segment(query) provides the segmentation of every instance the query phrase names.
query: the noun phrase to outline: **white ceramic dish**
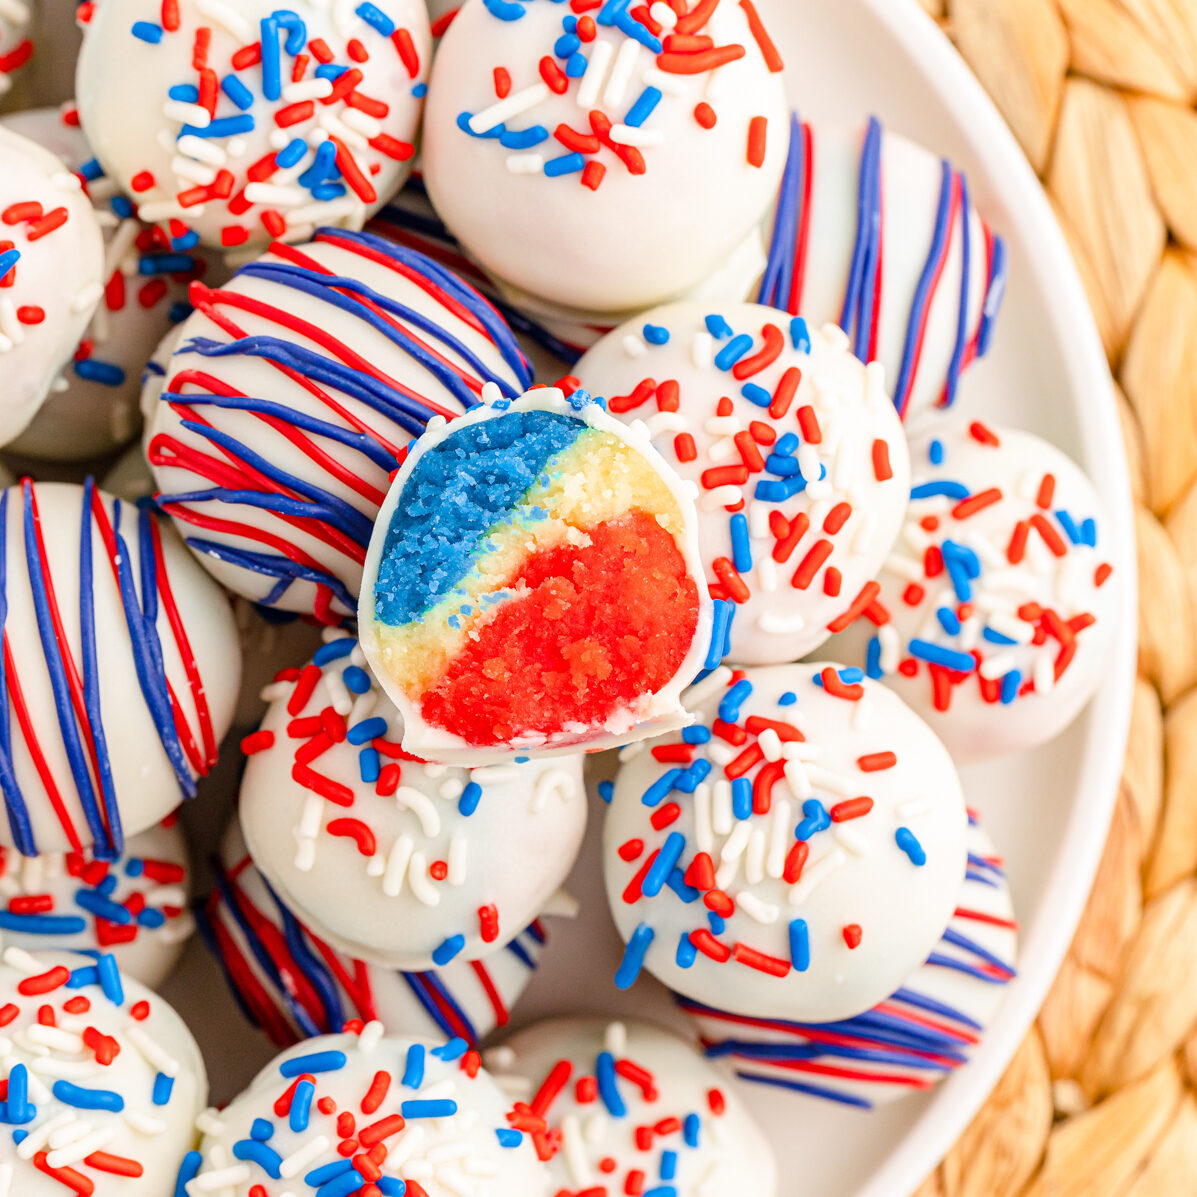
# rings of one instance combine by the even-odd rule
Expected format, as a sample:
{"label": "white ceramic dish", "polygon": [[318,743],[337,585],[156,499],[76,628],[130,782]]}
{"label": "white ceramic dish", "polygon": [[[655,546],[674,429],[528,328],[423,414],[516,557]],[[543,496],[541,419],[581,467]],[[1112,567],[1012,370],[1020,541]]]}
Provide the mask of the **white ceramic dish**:
{"label": "white ceramic dish", "polygon": [[[760,0],[788,64],[791,93],[804,114],[818,120],[855,121],[874,111],[892,128],[953,158],[968,174],[977,203],[1010,244],[1010,288],[990,356],[965,377],[961,401],[981,416],[1030,428],[1066,448],[1093,474],[1109,506],[1109,549],[1123,593],[1125,615],[1106,683],[1087,712],[1061,739],[1040,751],[963,773],[968,799],[984,813],[987,826],[1008,859],[1011,884],[1024,931],[1020,973],[974,1062],[932,1093],[866,1114],[763,1088],[742,1087],[778,1149],[786,1197],[901,1197],[913,1190],[957,1138],[993,1086],[1033,1018],[1066,950],[1096,869],[1113,804],[1127,734],[1134,663],[1134,580],[1129,491],[1116,415],[1104,358],[1072,261],[1037,182],[1001,119],[967,68],[913,0]],[[647,980],[621,995],[609,984],[621,951],[607,914],[597,862],[599,820],[595,818],[571,886],[583,907],[577,922],[552,924],[553,947],[515,1015],[518,1025],[560,1011],[633,1013],[677,1021],[666,994]],[[271,1054],[267,1044],[245,1028],[203,950],[194,944],[167,991],[201,1038],[218,1100],[230,1098]],[[193,803],[187,817],[206,847],[213,844],[223,823],[217,801]]]}

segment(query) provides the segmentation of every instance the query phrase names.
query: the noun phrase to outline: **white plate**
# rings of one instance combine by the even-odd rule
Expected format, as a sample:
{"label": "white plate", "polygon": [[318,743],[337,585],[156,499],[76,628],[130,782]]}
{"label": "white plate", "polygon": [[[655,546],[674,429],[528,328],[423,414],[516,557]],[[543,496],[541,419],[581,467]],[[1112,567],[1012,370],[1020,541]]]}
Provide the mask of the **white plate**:
{"label": "white plate", "polygon": [[[990,355],[964,378],[961,402],[983,417],[1031,428],[1070,451],[1096,479],[1111,513],[1103,533],[1123,589],[1125,616],[1106,681],[1092,706],[1064,737],[1041,751],[964,773],[968,801],[980,809],[1008,863],[1015,902],[1024,930],[1020,972],[973,1063],[933,1092],[868,1114],[765,1088],[741,1087],[775,1142],[786,1181],[782,1196],[902,1197],[913,1190],[958,1137],[993,1086],[1037,1011],[1067,948],[1095,872],[1113,804],[1127,735],[1134,664],[1134,590],[1129,491],[1120,433],[1104,357],[1072,262],[1039,185],[1006,127],[972,75],[913,0],[759,0],[789,67],[790,93],[804,115],[818,121],[854,122],[876,112],[887,126],[949,156],[968,173],[975,201],[1010,244],[1010,287]],[[552,950],[516,1014],[517,1024],[566,1010],[647,1015],[677,1022],[666,994],[647,979],[623,995],[610,984],[622,948],[610,925],[598,871],[598,818],[570,885],[584,907],[577,922],[552,924]],[[272,1053],[243,1025],[203,949],[195,945],[166,991],[197,1032],[213,1075],[214,1100],[228,1100]],[[221,822],[215,802],[192,803],[187,819],[210,845]]]}

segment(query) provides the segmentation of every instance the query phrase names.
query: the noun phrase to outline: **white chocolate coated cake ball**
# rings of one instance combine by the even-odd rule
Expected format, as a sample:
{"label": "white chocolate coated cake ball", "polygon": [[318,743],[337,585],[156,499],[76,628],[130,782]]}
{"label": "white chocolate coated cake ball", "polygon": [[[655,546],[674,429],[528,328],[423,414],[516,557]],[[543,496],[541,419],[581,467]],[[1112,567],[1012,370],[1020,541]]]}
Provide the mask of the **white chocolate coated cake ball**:
{"label": "white chocolate coated cake ball", "polygon": [[3,379],[3,395],[0,404],[0,445],[12,441],[29,424],[48,395],[62,367],[71,358],[103,294],[104,249],[100,225],[78,178],[52,153],[24,137],[0,127],[0,375]]}
{"label": "white chocolate coated cake ball", "polygon": [[433,71],[421,156],[433,204],[464,248],[496,277],[533,296],[575,309],[621,313],[679,295],[711,275],[764,219],[780,178],[786,150],[788,117],[779,56],[751,6],[697,4],[684,16],[662,3],[643,20],[626,5],[607,6],[582,15],[546,0],[526,4],[468,0],[442,39]]}
{"label": "white chocolate coated cake ball", "polygon": [[927,956],[949,923],[965,871],[966,813],[959,780],[947,752],[927,726],[889,690],[854,671],[820,662],[732,671],[724,666],[693,688],[688,698],[699,720],[679,735],[634,747],[620,768],[604,828],[604,868],[610,909],[627,947],[615,984],[627,989],[644,967],[675,991],[703,1004],[754,1017],[829,1021],[861,1014],[893,992]]}
{"label": "white chocolate coated cake ball", "polygon": [[368,671],[356,639],[330,630],[314,661],[280,679],[261,729],[242,743],[250,757],[240,792],[240,820],[250,854],[280,899],[318,936],[349,955],[390,967],[413,970],[484,957],[519,934],[559,890],[578,853],[587,817],[579,756],[469,770],[421,762],[401,750],[399,715]]}
{"label": "white chocolate coated cake ball", "polygon": [[431,45],[427,13],[420,0],[385,0],[363,5],[350,0],[302,0],[282,10],[270,0],[241,0],[236,4],[181,0],[164,9],[159,0],[99,0],[90,13],[77,72],[77,98],[87,137],[108,174],[138,203],[143,219],[166,227],[175,249],[190,249],[197,241],[228,249],[264,246],[274,239],[306,241],[318,226],[359,227],[403,182],[412,159]]}
{"label": "white chocolate coated cake ball", "polygon": [[509,1094],[518,1099],[516,1125],[527,1125],[560,1193],[662,1191],[674,1197],[699,1197],[721,1191],[775,1197],[778,1181],[772,1150],[725,1076],[676,1035],[644,1022],[612,1022],[591,1018],[557,1018],[534,1024],[485,1054],[485,1062]]}
{"label": "white chocolate coated cake ball", "polygon": [[711,305],[686,302],[654,309],[614,330],[588,351],[575,368],[577,379],[624,421],[644,423],[660,453],[698,492],[700,546],[711,596],[727,601],[731,618],[728,660],[750,665],[791,661],[813,650],[872,603],[877,589],[874,578],[898,534],[908,494],[908,457],[901,424],[885,391],[881,368],[862,365],[851,353],[844,335],[831,325],[820,330],[758,304]]}
{"label": "white chocolate coated cake ball", "polygon": [[837,655],[883,680],[928,721],[958,760],[975,761],[1043,744],[1066,728],[1090,699],[1105,674],[1109,650],[1121,609],[1122,584],[1108,560],[1103,504],[1091,481],[1061,450],[1029,432],[964,421],[912,441],[913,495],[900,538],[879,576],[878,605],[870,618],[859,620],[833,648]]}

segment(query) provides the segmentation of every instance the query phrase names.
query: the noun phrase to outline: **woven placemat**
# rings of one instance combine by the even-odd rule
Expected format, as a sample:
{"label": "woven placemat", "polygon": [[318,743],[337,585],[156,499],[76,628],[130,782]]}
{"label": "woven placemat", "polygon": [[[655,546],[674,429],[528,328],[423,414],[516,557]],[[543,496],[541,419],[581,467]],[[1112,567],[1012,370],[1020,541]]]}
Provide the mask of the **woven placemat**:
{"label": "woven placemat", "polygon": [[916,1197],[1172,1197],[1197,1193],[1197,540],[1197,78],[1197,0],[920,0],[945,29],[998,105],[1043,181],[1076,258],[1110,362],[1132,474],[1140,576],[1139,667],[1130,744],[1111,830],[1087,910],[1044,1008],[991,1099]]}

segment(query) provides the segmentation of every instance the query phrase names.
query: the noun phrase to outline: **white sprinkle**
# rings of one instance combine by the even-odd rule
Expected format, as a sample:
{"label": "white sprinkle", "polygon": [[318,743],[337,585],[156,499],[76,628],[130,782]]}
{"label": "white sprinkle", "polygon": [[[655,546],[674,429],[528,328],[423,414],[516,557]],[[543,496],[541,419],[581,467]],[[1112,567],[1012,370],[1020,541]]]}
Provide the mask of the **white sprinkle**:
{"label": "white sprinkle", "polygon": [[787,635],[795,633],[805,627],[805,620],[799,613],[785,614],[776,611],[764,610],[758,616],[756,622],[760,630],[770,635]]}
{"label": "white sprinkle", "polygon": [[573,798],[577,790],[573,777],[563,769],[555,768],[547,771],[539,776],[535,784],[530,808],[533,813],[541,811],[551,798],[555,797],[564,802]]}
{"label": "white sprinkle", "polygon": [[1035,693],[1042,695],[1051,693],[1056,684],[1055,665],[1054,659],[1050,653],[1039,654],[1036,659],[1032,671]]}
{"label": "white sprinkle", "polygon": [[218,1139],[224,1133],[225,1124],[218,1111],[212,1107],[208,1107],[197,1116],[195,1122],[196,1129],[203,1135]]}
{"label": "white sprinkle", "polygon": [[48,1155],[46,1161],[51,1168],[58,1168],[70,1166],[84,1159],[89,1155],[106,1147],[115,1137],[117,1130],[116,1125],[109,1125],[94,1130],[90,1134],[74,1143],[52,1151]]}
{"label": "white sprinkle", "polygon": [[593,1174],[587,1163],[586,1152],[579,1120],[577,1114],[571,1113],[564,1116],[561,1125],[563,1155],[572,1184],[570,1188],[583,1189],[589,1187]]}
{"label": "white sprinkle", "polygon": [[774,802],[771,818],[768,853],[766,860],[766,871],[769,877],[780,880],[784,872],[784,866],[789,847],[792,807],[787,799],[779,799]]}
{"label": "white sprinkle", "polygon": [[868,854],[869,848],[868,842],[860,831],[846,824],[841,824],[836,827],[834,835],[837,843],[848,852],[855,856],[862,857]]}
{"label": "white sprinkle", "polygon": [[699,369],[707,369],[713,365],[714,355],[714,339],[710,333],[704,330],[700,330],[694,334],[691,344],[691,359],[694,366]]}
{"label": "white sprinkle", "polygon": [[321,78],[314,78],[307,80],[285,84],[280,91],[285,104],[291,104],[309,100],[321,100],[332,94],[333,86],[331,79]]}
{"label": "white sprinkle", "polygon": [[178,1077],[179,1063],[163,1049],[141,1026],[133,1024],[126,1028],[126,1036],[146,1061],[166,1076],[172,1078]]}
{"label": "white sprinkle", "polygon": [[412,853],[408,873],[408,882],[414,896],[423,904],[430,907],[439,905],[441,897],[440,892],[432,883],[428,875],[426,858],[423,853],[416,851]]}
{"label": "white sprinkle", "polygon": [[758,743],[767,762],[774,762],[782,759],[783,753],[782,743],[776,730],[772,728],[765,728],[758,736]]}
{"label": "white sprinkle", "polygon": [[607,1051],[618,1058],[626,1055],[627,1049],[627,1032],[626,1025],[619,1021],[613,1021],[605,1028],[604,1045]]}
{"label": "white sprinkle", "polygon": [[358,1039],[358,1051],[368,1055],[374,1051],[385,1034],[385,1029],[382,1023],[377,1020],[372,1020],[364,1025]]}
{"label": "white sprinkle", "polygon": [[627,38],[619,47],[612,70],[603,94],[604,105],[610,108],[619,108],[624,100],[629,83],[636,68],[641,48],[640,43],[632,38]]}
{"label": "white sprinkle", "polygon": [[388,857],[382,884],[383,893],[389,897],[397,897],[401,892],[405,875],[414,849],[414,843],[410,836],[403,835],[396,840]]}
{"label": "white sprinkle", "polygon": [[[655,87],[665,95],[676,97],[684,95],[687,89],[685,80],[680,76],[665,73],[654,66],[645,69],[641,76],[643,82],[647,85]],[[588,69],[587,78],[590,73]]]}
{"label": "white sprinkle", "polygon": [[189,1194],[217,1192],[222,1189],[233,1188],[249,1182],[253,1175],[251,1168],[245,1164],[238,1163],[229,1167],[198,1176],[187,1183],[186,1189]]}
{"label": "white sprinkle", "polygon": [[440,815],[432,799],[421,791],[410,786],[400,785],[393,797],[398,807],[410,810],[416,815],[425,836],[432,837],[439,834],[441,827]]}
{"label": "white sprinkle", "polygon": [[104,287],[99,281],[83,285],[73,296],[70,305],[70,309],[73,314],[80,314],[93,307],[104,294]]}
{"label": "white sprinkle", "polygon": [[765,879],[765,858],[767,847],[767,834],[763,827],[755,827],[751,834],[745,859],[745,875],[748,885],[752,886],[759,885]]}
{"label": "white sprinkle", "polygon": [[7,965],[17,971],[29,976],[40,975],[46,971],[46,964],[23,949],[11,945],[3,951],[3,960]]}
{"label": "white sprinkle", "polygon": [[293,1153],[282,1160],[279,1169],[282,1179],[290,1179],[298,1175],[325,1152],[330,1145],[328,1138],[321,1134],[305,1142]]}
{"label": "white sprinkle", "polygon": [[695,839],[699,851],[709,854],[713,853],[713,830],[711,824],[711,786],[703,781],[694,792]]}
{"label": "white sprinkle", "polygon": [[736,822],[721,850],[720,857],[721,861],[725,863],[738,860],[748,846],[749,839],[752,833],[752,825],[749,820],[745,819]]}
{"label": "white sprinkle", "polygon": [[509,119],[521,115],[547,100],[552,95],[548,86],[545,82],[539,82],[513,93],[471,117],[468,122],[471,131],[478,136],[489,132]]}
{"label": "white sprinkle", "polygon": [[58,1129],[76,1120],[76,1113],[72,1110],[65,1110],[39,1127],[33,1128],[17,1147],[16,1152],[18,1158],[26,1160],[31,1159],[44,1148],[50,1136]]}
{"label": "white sprinkle", "polygon": [[659,129],[616,124],[611,129],[609,134],[612,141],[617,144],[640,147],[652,147],[662,144],[665,138],[663,131]]}
{"label": "white sprinkle", "polygon": [[638,335],[634,333],[626,334],[622,339],[621,345],[626,355],[631,358],[637,358],[643,356],[647,351],[647,346],[643,339]]}
{"label": "white sprinkle", "polygon": [[587,68],[578,89],[576,101],[579,108],[586,110],[596,107],[599,95],[614,53],[614,43],[600,39],[594,44]]}
{"label": "white sprinkle", "polygon": [[736,895],[735,901],[738,909],[742,911],[759,924],[770,925],[777,921],[780,911],[776,905],[764,901],[749,891],[743,891]]}
{"label": "white sprinkle", "polygon": [[[227,162],[228,156],[227,151],[221,146],[208,139],[204,139],[188,134],[179,138],[175,147],[178,154],[214,167],[221,167]],[[284,135],[284,145],[291,139]],[[144,219],[144,208],[140,212]]]}
{"label": "white sprinkle", "polygon": [[808,863],[799,882],[790,888],[788,899],[791,906],[800,906],[813,892],[822,881],[847,860],[842,849],[837,848],[832,850],[818,860]]}
{"label": "white sprinkle", "polygon": [[261,204],[276,207],[292,207],[304,202],[309,198],[307,193],[298,187],[284,186],[262,182],[256,182],[245,185],[245,199],[253,204]]}
{"label": "white sprinkle", "polygon": [[257,34],[254,27],[236,8],[222,0],[198,0],[198,10],[202,16],[222,26],[240,43],[248,43],[256,40]]}
{"label": "white sprinkle", "polygon": [[125,1110],[124,1119],[127,1125],[138,1134],[149,1137],[161,1134],[166,1128],[165,1121],[135,1110]]}
{"label": "white sprinkle", "polygon": [[491,765],[477,767],[470,772],[471,779],[484,787],[489,784],[502,784],[516,782],[520,780],[520,768],[515,765]]}
{"label": "white sprinkle", "polygon": [[172,100],[168,100],[162,107],[162,114],[170,121],[183,125],[189,125],[198,129],[206,129],[211,123],[211,115],[207,109],[198,104]]}
{"label": "white sprinkle", "polygon": [[670,5],[661,0],[656,0],[651,6],[649,12],[651,18],[666,31],[671,30],[675,27],[678,19],[677,14]]}
{"label": "white sprinkle", "polygon": [[731,797],[731,783],[725,779],[719,779],[713,785],[713,828],[716,835],[724,836],[731,833],[734,825]]}
{"label": "white sprinkle", "polygon": [[468,841],[465,836],[455,835],[450,840],[447,861],[448,870],[447,875],[447,880],[450,885],[457,886],[464,884],[467,874],[467,861]]}

